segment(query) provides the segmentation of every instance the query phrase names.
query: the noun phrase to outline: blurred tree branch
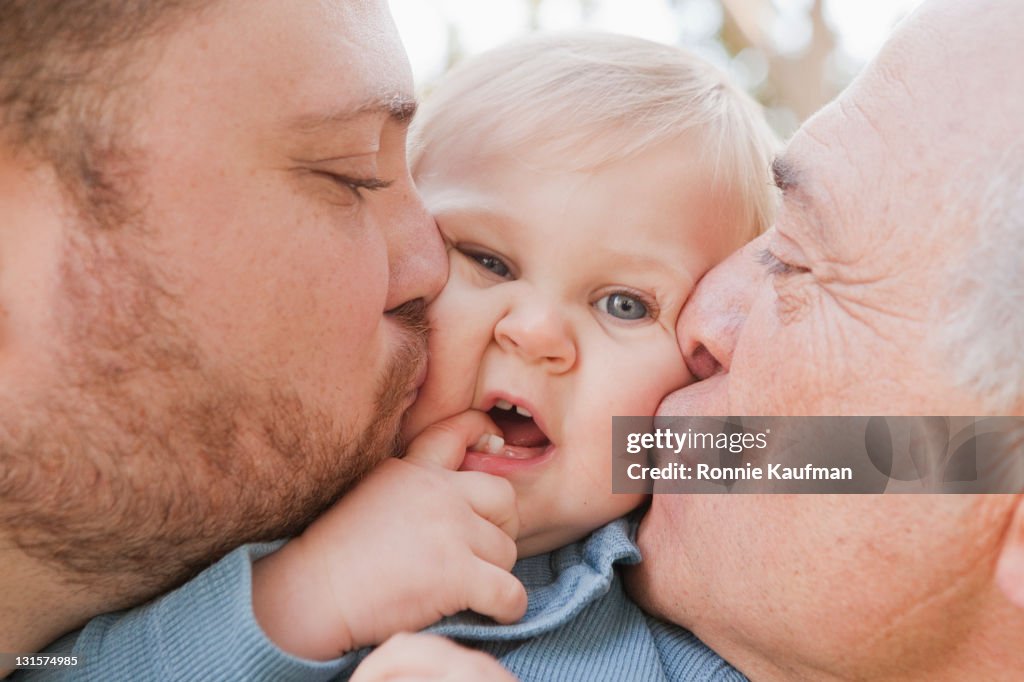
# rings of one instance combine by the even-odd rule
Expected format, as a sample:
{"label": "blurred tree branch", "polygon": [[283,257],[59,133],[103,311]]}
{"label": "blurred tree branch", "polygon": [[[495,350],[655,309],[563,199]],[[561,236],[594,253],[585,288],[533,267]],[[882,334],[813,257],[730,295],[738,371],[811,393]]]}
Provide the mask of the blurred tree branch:
{"label": "blurred tree branch", "polygon": [[770,0],[721,0],[724,13],[721,40],[728,51],[734,55],[747,48],[756,48],[764,54],[769,64],[767,80],[760,94],[763,102],[771,106],[783,106],[790,109],[802,121],[815,112],[836,95],[836,86],[828,81],[829,61],[837,45],[837,39],[824,18],[824,0],[815,0],[809,12],[812,34],[806,49],[795,55],[779,54],[772,42],[770,32],[766,29],[778,18],[778,11]]}

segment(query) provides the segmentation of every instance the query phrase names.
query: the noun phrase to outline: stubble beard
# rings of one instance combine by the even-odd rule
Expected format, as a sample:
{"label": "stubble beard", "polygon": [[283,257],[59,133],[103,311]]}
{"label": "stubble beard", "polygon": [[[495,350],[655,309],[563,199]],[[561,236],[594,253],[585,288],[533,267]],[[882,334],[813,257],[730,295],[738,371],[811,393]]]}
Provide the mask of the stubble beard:
{"label": "stubble beard", "polygon": [[178,584],[237,545],[296,535],[376,463],[399,452],[398,436],[406,400],[426,352],[426,320],[423,302],[408,303],[393,314],[406,337],[380,378],[370,425],[356,434],[344,415],[327,414],[306,404],[299,392],[285,385],[266,390],[211,368],[187,326],[174,314],[180,306],[136,243],[127,249],[123,232],[76,231],[68,238],[61,271],[62,304],[53,317],[58,329],[50,353],[53,371],[43,387],[21,394],[0,388],[0,525],[23,551],[58,568],[69,579],[112,594],[111,608],[127,605]]}

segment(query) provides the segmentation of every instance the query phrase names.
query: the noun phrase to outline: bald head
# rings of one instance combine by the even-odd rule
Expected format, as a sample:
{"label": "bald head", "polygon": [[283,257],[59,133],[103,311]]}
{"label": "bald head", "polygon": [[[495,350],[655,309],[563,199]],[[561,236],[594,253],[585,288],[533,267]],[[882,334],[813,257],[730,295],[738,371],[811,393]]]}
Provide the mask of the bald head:
{"label": "bald head", "polygon": [[[1024,3],[1001,0],[938,0],[925,3],[899,26],[880,53],[843,96],[845,100],[856,100],[869,118],[884,113],[879,123],[886,124],[882,133],[902,135],[953,163],[970,147],[973,155],[988,157],[999,152],[1016,135],[1024,112],[1024,73],[1017,66],[1022,59],[1019,37],[1024,24]],[[901,120],[892,115],[892,107],[907,117]]]}

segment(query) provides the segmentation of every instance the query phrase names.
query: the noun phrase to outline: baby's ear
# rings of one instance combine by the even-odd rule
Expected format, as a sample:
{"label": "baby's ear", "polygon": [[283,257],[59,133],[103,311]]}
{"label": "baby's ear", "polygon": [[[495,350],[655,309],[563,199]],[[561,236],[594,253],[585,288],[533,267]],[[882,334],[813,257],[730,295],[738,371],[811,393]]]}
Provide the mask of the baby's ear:
{"label": "baby's ear", "polygon": [[1010,525],[1004,538],[996,570],[996,579],[997,583],[1007,598],[1019,608],[1024,610],[1024,495],[1017,495],[1013,509]]}

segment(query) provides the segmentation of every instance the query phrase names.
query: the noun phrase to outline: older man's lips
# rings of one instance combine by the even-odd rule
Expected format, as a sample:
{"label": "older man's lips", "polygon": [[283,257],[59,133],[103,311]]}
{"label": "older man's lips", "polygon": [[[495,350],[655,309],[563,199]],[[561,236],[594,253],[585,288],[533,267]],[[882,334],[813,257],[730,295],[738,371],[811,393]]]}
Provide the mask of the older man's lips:
{"label": "older man's lips", "polygon": [[690,385],[671,393],[663,399],[657,410],[657,416],[723,416],[729,414],[728,386],[729,373],[718,373],[704,380]]}

